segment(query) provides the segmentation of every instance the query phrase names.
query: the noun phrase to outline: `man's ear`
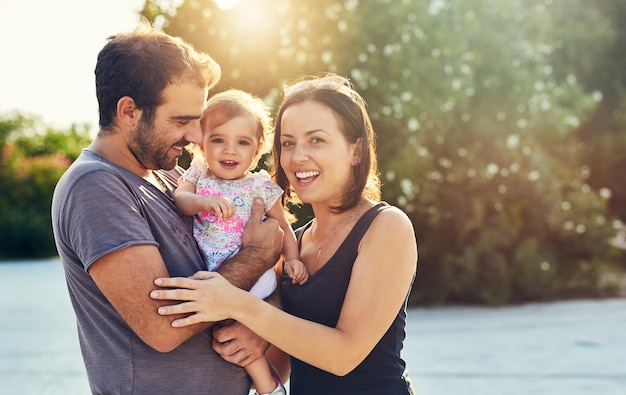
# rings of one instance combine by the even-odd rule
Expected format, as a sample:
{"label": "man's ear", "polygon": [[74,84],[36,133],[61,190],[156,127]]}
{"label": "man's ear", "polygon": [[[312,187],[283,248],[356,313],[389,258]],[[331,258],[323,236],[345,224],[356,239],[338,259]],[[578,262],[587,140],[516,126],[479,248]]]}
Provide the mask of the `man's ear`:
{"label": "man's ear", "polygon": [[135,104],[134,99],[128,96],[124,96],[117,101],[116,115],[120,122],[125,124],[129,126],[135,126],[137,123],[141,114],[141,110],[138,109]]}

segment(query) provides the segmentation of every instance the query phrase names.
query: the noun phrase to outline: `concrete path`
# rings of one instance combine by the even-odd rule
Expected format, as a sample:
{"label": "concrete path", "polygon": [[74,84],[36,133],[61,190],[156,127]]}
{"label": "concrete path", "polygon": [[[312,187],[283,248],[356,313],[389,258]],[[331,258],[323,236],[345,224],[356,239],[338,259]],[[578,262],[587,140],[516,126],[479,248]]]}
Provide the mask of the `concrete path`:
{"label": "concrete path", "polygon": [[[499,308],[448,307],[431,309],[417,308],[410,309],[404,355],[418,394],[441,395],[626,395],[626,298],[597,301],[573,301]],[[0,264],[0,394],[13,395],[80,395],[90,393],[77,339],[75,322],[66,289],[62,268],[58,260]]]}

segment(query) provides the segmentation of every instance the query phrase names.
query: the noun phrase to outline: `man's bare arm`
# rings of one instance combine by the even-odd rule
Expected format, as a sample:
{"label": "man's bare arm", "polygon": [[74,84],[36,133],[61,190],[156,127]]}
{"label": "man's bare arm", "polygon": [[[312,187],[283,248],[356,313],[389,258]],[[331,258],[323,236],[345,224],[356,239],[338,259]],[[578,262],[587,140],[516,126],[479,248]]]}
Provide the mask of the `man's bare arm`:
{"label": "man's bare arm", "polygon": [[257,198],[254,202],[250,218],[246,226],[243,234],[242,247],[237,255],[221,265],[217,270],[221,274],[234,285],[245,290],[249,290],[265,271],[274,266],[278,260],[281,252],[284,233],[276,220],[269,218],[262,222],[264,211],[264,205],[262,200]]}
{"label": "man's bare arm", "polygon": [[159,306],[170,303],[152,300],[148,295],[155,288],[154,279],[161,277],[170,277],[157,247],[146,245],[139,245],[126,248],[106,255],[94,262],[89,269],[90,274],[100,289],[109,301],[136,334],[148,345],[161,352],[169,352],[193,336],[209,327],[211,323],[204,323],[186,328],[175,328],[171,326],[172,317],[165,317],[158,314],[157,310]]}

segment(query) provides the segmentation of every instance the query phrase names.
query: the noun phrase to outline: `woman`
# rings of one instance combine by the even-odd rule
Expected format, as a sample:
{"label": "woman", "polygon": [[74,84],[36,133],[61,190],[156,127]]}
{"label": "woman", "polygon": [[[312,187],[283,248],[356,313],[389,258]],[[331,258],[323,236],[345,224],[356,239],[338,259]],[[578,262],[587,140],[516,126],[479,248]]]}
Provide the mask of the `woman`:
{"label": "woman", "polygon": [[412,390],[405,373],[405,364],[400,355],[405,334],[406,302],[417,268],[417,248],[412,224],[404,212],[381,201],[373,129],[362,98],[352,88],[346,79],[334,75],[301,81],[287,88],[277,116],[273,155],[279,159],[276,182],[285,190],[284,200],[296,197],[313,208],[315,219],[296,231],[302,259],[310,276],[306,284],[298,285],[282,274],[282,296],[284,312],[233,286],[216,273],[199,273],[193,278],[162,278],[155,281],[158,286],[177,289],[153,291],[152,298],[185,301],[180,304],[160,307],[159,314],[195,313],[172,322],[173,326],[184,326],[203,321],[215,321],[232,318],[245,325],[291,357],[290,387],[293,394],[410,394]]}

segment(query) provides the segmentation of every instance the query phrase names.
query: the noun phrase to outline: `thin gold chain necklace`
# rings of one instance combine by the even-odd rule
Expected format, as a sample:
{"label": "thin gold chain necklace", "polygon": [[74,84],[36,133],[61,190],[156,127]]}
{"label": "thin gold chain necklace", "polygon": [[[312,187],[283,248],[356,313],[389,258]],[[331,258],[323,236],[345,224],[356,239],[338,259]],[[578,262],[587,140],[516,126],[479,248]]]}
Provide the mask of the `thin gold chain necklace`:
{"label": "thin gold chain necklace", "polygon": [[346,217],[337,224],[334,229],[321,246],[318,246],[315,242],[313,236],[313,228],[311,228],[310,235],[312,243],[317,250],[316,261],[318,260],[321,253],[323,249],[328,243],[338,230],[355,218],[358,212],[361,203],[360,201],[354,210],[350,215]]}

